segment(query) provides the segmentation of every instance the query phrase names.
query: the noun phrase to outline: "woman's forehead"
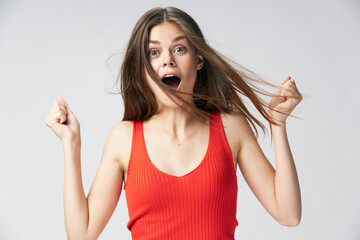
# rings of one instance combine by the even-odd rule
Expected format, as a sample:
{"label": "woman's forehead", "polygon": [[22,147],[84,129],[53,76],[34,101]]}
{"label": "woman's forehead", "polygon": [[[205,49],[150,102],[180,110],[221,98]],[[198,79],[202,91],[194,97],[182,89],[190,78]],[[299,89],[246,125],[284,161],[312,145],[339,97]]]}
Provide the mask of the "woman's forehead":
{"label": "woman's forehead", "polygon": [[186,38],[185,34],[176,24],[167,22],[163,22],[163,23],[156,25],[151,29],[149,36],[149,40],[156,41],[161,41],[161,39],[156,39],[159,38],[178,38],[175,40],[179,40],[181,36]]}

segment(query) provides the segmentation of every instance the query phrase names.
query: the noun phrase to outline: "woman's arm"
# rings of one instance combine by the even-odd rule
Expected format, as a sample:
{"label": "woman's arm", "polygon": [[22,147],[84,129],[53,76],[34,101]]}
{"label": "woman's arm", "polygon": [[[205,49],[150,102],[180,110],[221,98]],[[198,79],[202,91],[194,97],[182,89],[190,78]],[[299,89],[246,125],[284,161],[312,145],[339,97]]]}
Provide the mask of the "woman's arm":
{"label": "woman's arm", "polygon": [[118,136],[119,126],[115,126],[111,130],[105,145],[100,165],[90,190],[87,198],[85,197],[81,174],[81,162],[80,158],[81,146],[81,140],[63,142],[64,158],[64,201],[65,223],[68,239],[97,239],[103,230],[110,218],[116,206],[121,193],[122,185],[123,172],[119,164],[117,148],[119,141]]}
{"label": "woman's arm", "polygon": [[275,170],[261,149],[253,131],[244,115],[240,113],[234,112],[226,115],[225,127],[231,128],[226,132],[230,133],[227,137],[236,143],[237,149],[237,162],[244,179],[252,191],[259,201],[274,219],[284,226],[295,226],[299,224],[301,216],[301,206],[300,191],[295,166],[287,139],[286,132],[282,131],[278,128],[274,128],[274,144],[276,155],[276,172]]}
{"label": "woman's arm", "polygon": [[87,239],[97,239],[110,218],[117,204],[122,189],[123,169],[121,162],[126,156],[121,155],[128,146],[125,141],[132,138],[129,137],[131,123],[120,122],[112,128],[106,142],[100,165],[87,198],[85,197],[82,180],[81,171],[81,148],[80,125],[74,114],[64,99],[60,96],[58,96],[45,120],[45,124],[52,129],[62,142],[64,154],[64,200],[65,222],[68,239],[74,239],[78,240]]}
{"label": "woman's arm", "polygon": [[88,204],[84,193],[82,180],[81,173],[81,164],[80,160],[81,146],[80,140],[76,141],[69,141],[63,141],[64,161],[64,205],[65,225],[68,239],[85,239],[84,236],[86,236],[88,221]]}
{"label": "woman's arm", "polygon": [[283,222],[289,221],[289,225],[294,226],[298,225],[300,221],[301,217],[301,196],[299,183],[295,165],[287,137],[286,126],[284,123],[283,125],[279,126],[272,125],[272,134],[274,142],[276,165],[275,180],[275,189],[276,197],[279,208],[281,218]]}
{"label": "woman's arm", "polygon": [[[286,121],[287,115],[281,114],[275,111],[270,111],[272,115],[281,126],[270,125],[274,142],[276,165],[276,172],[264,154],[247,120],[243,114],[236,112],[227,115],[227,126],[231,128],[228,132],[231,139],[236,143],[237,149],[237,161],[245,180],[255,195],[267,211],[281,224],[287,226],[297,226],[301,218],[301,200],[300,189],[294,161],[291,152],[287,137],[286,126]],[[298,91],[293,80],[287,76],[278,88],[277,95],[283,97],[274,97],[271,102],[271,107],[275,110],[280,110],[285,113],[289,114],[302,99],[301,95]]]}
{"label": "woman's arm", "polygon": [[274,141],[276,163],[275,182],[275,188],[277,201],[281,211],[280,215],[284,219],[292,219],[292,225],[296,225],[300,222],[301,214],[301,196],[299,183],[294,161],[291,152],[287,136],[286,125],[286,119],[297,105],[301,102],[302,96],[296,87],[295,80],[288,76],[287,76],[280,85],[275,95],[271,100],[269,105],[270,109],[269,114],[279,123],[279,127],[270,123],[271,134]]}

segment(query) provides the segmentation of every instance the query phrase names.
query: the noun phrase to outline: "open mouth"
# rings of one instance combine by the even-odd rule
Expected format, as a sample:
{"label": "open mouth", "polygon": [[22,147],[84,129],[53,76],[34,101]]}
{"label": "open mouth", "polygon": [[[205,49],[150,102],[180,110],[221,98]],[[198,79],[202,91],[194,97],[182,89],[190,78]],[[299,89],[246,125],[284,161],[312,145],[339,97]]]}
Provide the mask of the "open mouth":
{"label": "open mouth", "polygon": [[173,88],[177,89],[180,84],[181,80],[179,77],[172,75],[168,75],[166,76],[161,80],[165,83]]}

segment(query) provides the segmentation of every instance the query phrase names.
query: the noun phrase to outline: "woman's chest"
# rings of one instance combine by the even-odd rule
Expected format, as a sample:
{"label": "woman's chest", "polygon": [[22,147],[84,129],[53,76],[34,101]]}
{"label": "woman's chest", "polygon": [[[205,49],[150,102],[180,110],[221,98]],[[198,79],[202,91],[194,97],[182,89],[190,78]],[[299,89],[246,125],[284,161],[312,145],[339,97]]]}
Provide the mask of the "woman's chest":
{"label": "woman's chest", "polygon": [[[142,144],[142,149],[145,157],[144,161],[147,161],[154,171],[158,171],[169,175],[181,177],[197,169],[202,163],[210,150],[211,142],[210,130],[208,126],[203,127],[205,128],[199,128],[197,132],[192,136],[183,139],[173,138],[153,132],[145,127],[141,139],[137,144]],[[228,136],[225,144],[228,144],[231,150],[234,170],[237,170],[237,156],[238,146],[236,146],[235,141],[232,137],[229,128],[224,128],[225,136]],[[124,159],[121,163],[124,173],[124,183],[126,183],[129,167],[129,163],[131,152],[131,146],[127,151],[126,157]]]}

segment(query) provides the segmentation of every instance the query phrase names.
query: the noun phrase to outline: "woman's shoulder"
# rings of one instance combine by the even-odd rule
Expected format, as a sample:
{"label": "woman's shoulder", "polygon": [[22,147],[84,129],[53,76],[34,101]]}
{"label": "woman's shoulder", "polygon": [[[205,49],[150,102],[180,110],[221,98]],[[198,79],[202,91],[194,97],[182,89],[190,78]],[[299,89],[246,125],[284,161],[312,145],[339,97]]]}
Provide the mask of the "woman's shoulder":
{"label": "woman's shoulder", "polygon": [[121,121],[112,126],[110,133],[113,136],[114,146],[116,146],[118,159],[123,170],[125,169],[125,166],[127,166],[127,162],[129,159],[131,151],[132,136],[133,130],[133,125],[132,121]]}
{"label": "woman's shoulder", "polygon": [[224,112],[220,112],[221,117],[223,124],[224,127],[232,128],[236,127],[240,127],[244,125],[243,124],[247,122],[245,115],[241,112],[237,110],[233,110],[232,112],[228,113]]}
{"label": "woman's shoulder", "polygon": [[112,126],[112,127],[110,131],[110,135],[112,136],[115,141],[127,142],[130,138],[130,141],[132,136],[133,126],[132,121],[121,121]]}
{"label": "woman's shoulder", "polygon": [[225,134],[229,141],[235,142],[236,145],[240,144],[241,141],[244,136],[244,133],[247,132],[247,128],[249,128],[249,125],[247,120],[244,114],[237,110],[235,110],[230,113],[222,112],[221,113],[221,117],[224,128]]}
{"label": "woman's shoulder", "polygon": [[127,120],[125,121],[121,121],[117,123],[113,126],[111,130],[112,132],[120,137],[125,137],[130,135],[131,137],[132,133],[133,124],[131,120]]}

